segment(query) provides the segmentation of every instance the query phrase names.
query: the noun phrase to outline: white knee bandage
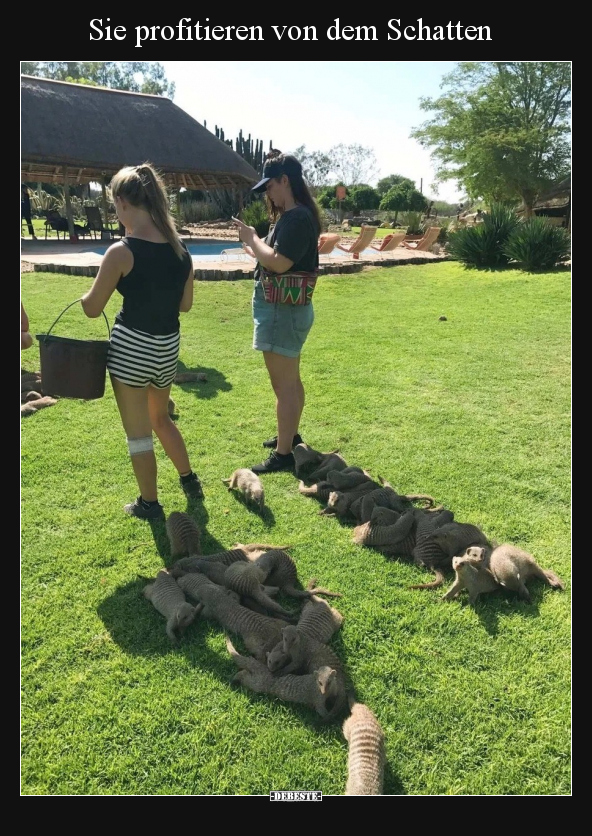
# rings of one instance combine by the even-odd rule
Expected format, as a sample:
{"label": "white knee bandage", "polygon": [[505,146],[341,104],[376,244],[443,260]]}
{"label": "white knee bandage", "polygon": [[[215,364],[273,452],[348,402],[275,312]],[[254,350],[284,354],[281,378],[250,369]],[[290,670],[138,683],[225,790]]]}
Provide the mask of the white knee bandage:
{"label": "white knee bandage", "polygon": [[153,436],[145,436],[147,437],[135,438],[126,438],[130,456],[133,456],[141,453],[148,452],[153,450]]}

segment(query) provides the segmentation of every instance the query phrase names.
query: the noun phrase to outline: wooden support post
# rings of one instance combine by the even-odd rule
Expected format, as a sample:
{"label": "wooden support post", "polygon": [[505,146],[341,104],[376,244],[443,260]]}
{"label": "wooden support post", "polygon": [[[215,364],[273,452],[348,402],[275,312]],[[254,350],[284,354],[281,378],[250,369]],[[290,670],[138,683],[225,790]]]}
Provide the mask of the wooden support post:
{"label": "wooden support post", "polygon": [[106,189],[106,182],[105,184],[106,177],[104,176],[101,180],[101,198],[103,214],[103,226],[105,229],[109,229],[108,216],[108,205]]}
{"label": "wooden support post", "polygon": [[64,165],[64,192],[66,211],[66,215],[68,224],[70,241],[78,240],[74,229],[74,224],[72,212],[72,208],[69,190],[68,175],[68,167]]}

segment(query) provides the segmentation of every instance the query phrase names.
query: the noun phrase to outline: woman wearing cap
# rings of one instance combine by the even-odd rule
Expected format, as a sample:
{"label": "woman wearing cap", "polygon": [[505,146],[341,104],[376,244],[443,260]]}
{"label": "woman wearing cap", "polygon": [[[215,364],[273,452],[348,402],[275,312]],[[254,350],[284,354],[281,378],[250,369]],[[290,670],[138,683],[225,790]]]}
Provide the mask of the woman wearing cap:
{"label": "woman wearing cap", "polygon": [[278,302],[270,303],[265,300],[262,281],[265,272],[280,274],[291,272],[315,273],[318,269],[318,240],[321,229],[321,222],[315,202],[303,178],[301,163],[293,156],[271,151],[264,165],[262,179],[251,191],[265,194],[272,225],[265,240],[260,239],[254,228],[234,219],[244,246],[257,261],[252,305],[254,324],[253,348],[262,352],[276,398],[277,436],[264,442],[263,447],[273,448],[269,458],[251,468],[256,473],[290,470],[294,467],[293,446],[302,441],[298,431],[305,400],[304,390],[300,375],[300,353],[314,320],[313,303],[295,305]]}

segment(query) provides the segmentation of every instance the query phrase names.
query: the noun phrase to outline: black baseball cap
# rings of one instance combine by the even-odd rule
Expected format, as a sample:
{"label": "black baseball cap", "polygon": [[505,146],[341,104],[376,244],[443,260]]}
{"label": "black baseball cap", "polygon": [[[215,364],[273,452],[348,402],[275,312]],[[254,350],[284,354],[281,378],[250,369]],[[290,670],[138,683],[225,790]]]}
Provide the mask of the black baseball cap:
{"label": "black baseball cap", "polygon": [[263,169],[263,177],[250,191],[258,193],[265,191],[266,185],[270,179],[277,178],[283,174],[302,175],[302,167],[300,163],[296,158],[288,156],[282,161],[275,159],[270,160],[265,163]]}

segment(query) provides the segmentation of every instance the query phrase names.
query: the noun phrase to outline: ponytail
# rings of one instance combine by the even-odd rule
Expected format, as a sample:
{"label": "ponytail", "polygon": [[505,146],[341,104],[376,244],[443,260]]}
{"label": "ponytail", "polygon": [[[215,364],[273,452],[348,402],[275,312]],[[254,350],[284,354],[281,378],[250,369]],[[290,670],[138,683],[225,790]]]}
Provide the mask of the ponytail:
{"label": "ponytail", "polygon": [[114,175],[111,182],[111,188],[114,199],[119,196],[125,198],[131,205],[143,208],[148,212],[155,225],[172,247],[178,257],[183,258],[185,250],[176,229],[169,207],[169,199],[164,179],[150,163],[146,162],[140,165],[123,168]]}

